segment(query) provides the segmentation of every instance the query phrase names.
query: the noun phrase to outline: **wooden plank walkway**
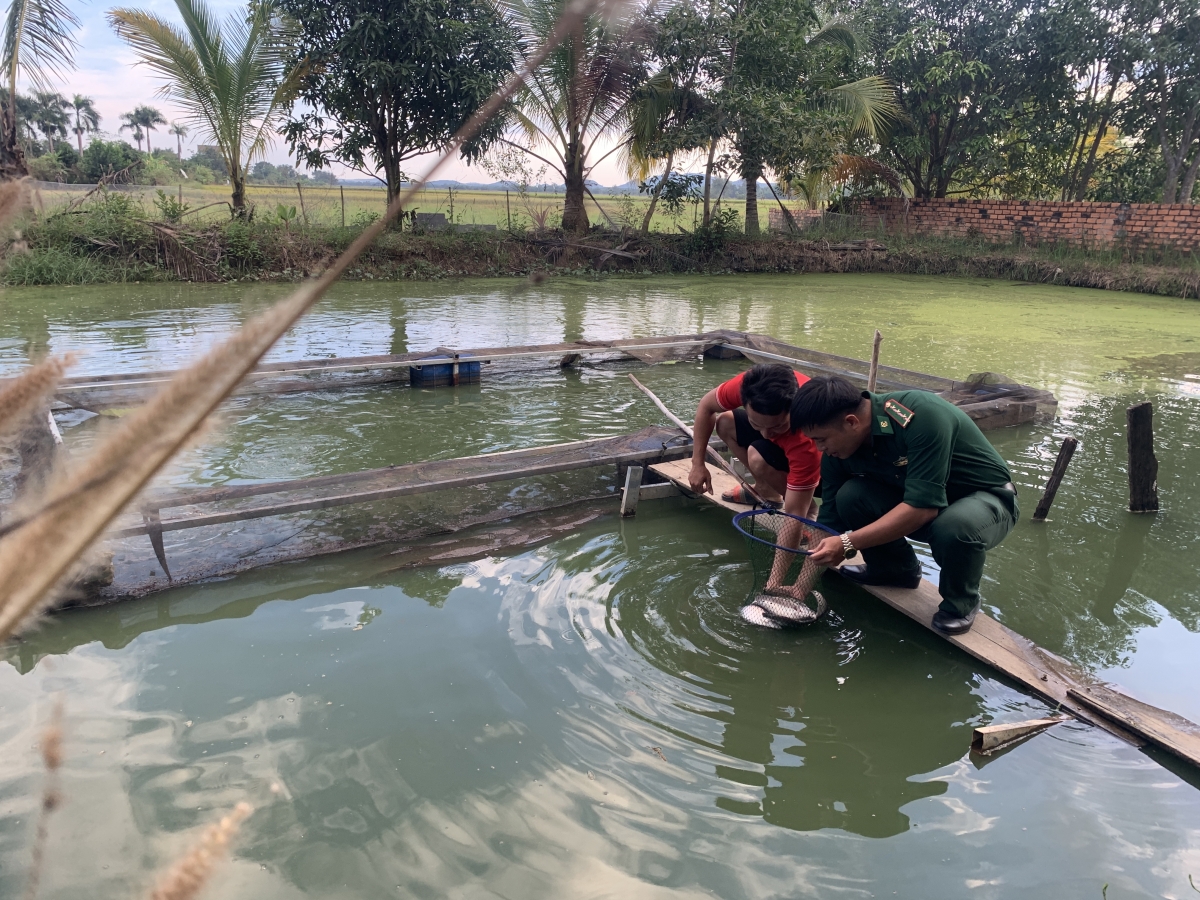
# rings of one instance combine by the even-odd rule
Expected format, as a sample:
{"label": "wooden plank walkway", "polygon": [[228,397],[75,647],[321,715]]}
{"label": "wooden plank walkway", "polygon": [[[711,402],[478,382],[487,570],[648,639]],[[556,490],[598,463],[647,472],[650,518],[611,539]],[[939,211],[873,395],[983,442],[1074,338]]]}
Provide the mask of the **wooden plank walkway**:
{"label": "wooden plank walkway", "polygon": [[[1175,714],[1140,702],[1113,690],[1060,657],[1044,649],[981,612],[969,633],[951,637],[934,631],[929,623],[941,600],[935,585],[923,579],[920,586],[913,590],[873,586],[860,587],[965,652],[1021,684],[1027,690],[1081,720],[1102,728],[1139,748],[1149,742],[1200,767],[1200,727]],[[713,493],[702,498],[735,513],[751,508],[722,500],[720,495],[737,484],[734,478],[710,465]],[[650,466],[650,470],[691,495],[688,485],[689,458]]]}

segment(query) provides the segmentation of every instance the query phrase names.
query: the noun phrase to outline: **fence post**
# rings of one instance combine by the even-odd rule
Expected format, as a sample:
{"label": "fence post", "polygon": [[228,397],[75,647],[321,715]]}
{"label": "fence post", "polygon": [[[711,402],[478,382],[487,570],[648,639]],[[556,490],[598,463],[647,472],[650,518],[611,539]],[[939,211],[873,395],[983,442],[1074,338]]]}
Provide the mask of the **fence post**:
{"label": "fence post", "polygon": [[867,391],[873,392],[876,390],[879,362],[880,347],[882,340],[882,334],[877,328],[874,333],[872,352],[868,377]]}
{"label": "fence post", "polygon": [[341,201],[341,224],[342,228],[345,228],[345,209],[344,186],[340,185],[339,186]]}
{"label": "fence post", "polygon": [[1130,493],[1129,509],[1132,513],[1155,512],[1159,509],[1157,485],[1158,462],[1154,453],[1153,438],[1153,406],[1147,401],[1127,408],[1127,419],[1128,476]]}
{"label": "fence post", "polygon": [[506,188],[505,195],[506,193],[506,207],[507,227],[510,232],[512,231],[511,218],[511,213],[509,192]]}

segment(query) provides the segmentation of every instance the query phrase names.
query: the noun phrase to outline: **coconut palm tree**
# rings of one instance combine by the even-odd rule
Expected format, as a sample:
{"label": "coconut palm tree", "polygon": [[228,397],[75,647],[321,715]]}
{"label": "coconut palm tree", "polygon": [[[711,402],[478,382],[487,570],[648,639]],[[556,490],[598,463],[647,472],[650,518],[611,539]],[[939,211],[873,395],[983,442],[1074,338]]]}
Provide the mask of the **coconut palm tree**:
{"label": "coconut palm tree", "polygon": [[289,99],[295,94],[300,70],[287,68],[288,45],[285,22],[266,0],[252,0],[248,11],[231,15],[222,25],[204,0],[175,0],[183,25],[182,30],[149,12],[130,9],[112,9],[108,15],[109,22],[140,58],[165,83],[158,93],[187,111],[187,118],[201,129],[201,135],[213,141],[226,166],[232,190],[232,207],[240,212],[245,209],[245,186],[248,167],[264,152]]}
{"label": "coconut palm tree", "polygon": [[[586,233],[590,222],[584,205],[587,175],[602,159],[625,146],[623,140],[599,157],[594,152],[626,129],[632,95],[646,77],[641,52],[642,42],[635,38],[643,20],[592,15],[583,21],[572,35],[567,37],[535,72],[526,90],[516,97],[510,111],[510,120],[525,137],[525,147],[506,137],[505,142],[518,147],[553,168],[564,179],[565,189],[562,228],[568,232]],[[523,36],[522,47],[529,52],[549,35],[566,7],[566,0],[513,0],[508,5]]]}
{"label": "coconut palm tree", "polygon": [[54,138],[67,138],[67,127],[70,121],[65,110],[72,108],[70,102],[57,92],[35,91],[33,97],[36,106],[32,121],[47,139],[48,151],[54,152]]}
{"label": "coconut palm tree", "polygon": [[120,117],[124,124],[119,127],[118,133],[128,130],[137,143],[138,151],[141,152],[141,143],[144,136],[139,119],[135,112],[123,113]]}
{"label": "coconut palm tree", "polygon": [[19,74],[25,76],[35,89],[49,91],[51,80],[74,66],[73,55],[77,44],[73,33],[80,23],[63,0],[10,0],[0,44],[0,59],[6,74],[7,102],[0,111],[0,178],[21,177],[28,173],[20,143],[16,84]]}
{"label": "coconut palm tree", "polygon": [[189,131],[188,126],[182,123],[172,122],[168,130],[170,134],[177,137],[177,156],[182,161],[182,139],[188,135]]}
{"label": "coconut palm tree", "polygon": [[82,138],[85,133],[96,133],[99,129],[100,116],[94,105],[92,98],[81,95],[75,93],[71,105],[73,111],[74,123],[73,131],[77,137],[79,153],[83,153]]}
{"label": "coconut palm tree", "polygon": [[159,125],[164,125],[168,123],[160,111],[153,107],[146,105],[136,107],[132,114],[137,120],[137,124],[144,130],[148,154],[152,153],[150,142],[150,133]]}

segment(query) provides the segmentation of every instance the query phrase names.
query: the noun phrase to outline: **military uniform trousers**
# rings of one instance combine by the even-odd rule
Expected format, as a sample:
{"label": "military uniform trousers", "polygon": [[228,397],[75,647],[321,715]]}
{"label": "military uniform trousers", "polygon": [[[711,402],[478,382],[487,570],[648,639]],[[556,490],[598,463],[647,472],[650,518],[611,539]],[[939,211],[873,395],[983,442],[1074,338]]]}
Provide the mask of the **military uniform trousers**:
{"label": "military uniform trousers", "polygon": [[[980,601],[979,587],[987,551],[998,545],[1011,530],[1019,516],[1016,494],[1001,488],[996,492],[976,491],[944,507],[936,518],[910,535],[914,539],[928,543],[940,568],[939,592],[942,598],[940,609],[950,614],[965,615]],[[843,483],[836,496],[837,523],[830,525],[840,532],[862,528],[878,520],[902,501],[904,491],[867,478],[853,477]],[[912,547],[905,538],[860,551],[865,562],[875,574],[901,576],[920,570],[920,564]]]}

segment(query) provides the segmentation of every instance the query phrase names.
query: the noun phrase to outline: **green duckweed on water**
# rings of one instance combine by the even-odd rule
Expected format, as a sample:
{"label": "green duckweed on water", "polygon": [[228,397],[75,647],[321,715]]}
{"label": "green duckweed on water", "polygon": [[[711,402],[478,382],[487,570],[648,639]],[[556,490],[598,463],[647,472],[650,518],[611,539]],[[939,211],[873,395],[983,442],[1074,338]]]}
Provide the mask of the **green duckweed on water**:
{"label": "green duckweed on water", "polygon": [[[244,799],[255,806],[209,895],[227,898],[360,897],[1100,897],[1187,897],[1200,867],[1200,775],[1071,722],[986,761],[967,753],[972,726],[1047,715],[1047,706],[865,594],[827,579],[831,616],[805,631],[762,633],[737,616],[752,579],[746,550],[724,514],[695,500],[644,502],[633,520],[610,514],[540,546],[439,567],[394,568],[379,547],[267,568],[97,609],[62,612],[4,651],[0,672],[0,896],[21,891],[43,779],[36,744],[56,694],[67,704],[63,805],[52,821],[43,898],[144,895],[156,870],[177,856],[203,826]],[[1200,497],[1200,309],[1191,302],[1075,289],[907,276],[751,276],[635,280],[342,285],[275,348],[273,360],[738,329],[859,358],[881,328],[884,363],[954,377],[990,370],[1054,391],[1061,401],[1056,422],[988,432],[1012,468],[1027,516],[1066,434],[1081,442],[1048,524],[1023,522],[989,559],[983,591],[988,609],[1010,627],[1144,699],[1200,721],[1200,590],[1195,579]],[[616,366],[488,378],[480,386],[426,391],[389,387],[235,400],[214,429],[167,477],[176,484],[218,484],[323,474],[628,432],[663,420]],[[8,290],[0,298],[0,375],[44,351],[78,350],[81,374],[179,366],[280,294],[284,287],[149,285]],[[1125,512],[1124,408],[1142,398],[1154,401],[1161,513],[1136,517]],[[638,376],[680,414],[744,363],[705,360],[646,368]],[[100,423],[63,419],[68,448],[82,453]]]}

